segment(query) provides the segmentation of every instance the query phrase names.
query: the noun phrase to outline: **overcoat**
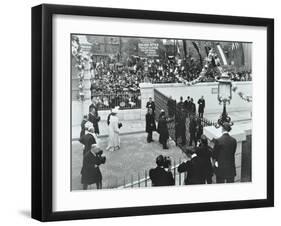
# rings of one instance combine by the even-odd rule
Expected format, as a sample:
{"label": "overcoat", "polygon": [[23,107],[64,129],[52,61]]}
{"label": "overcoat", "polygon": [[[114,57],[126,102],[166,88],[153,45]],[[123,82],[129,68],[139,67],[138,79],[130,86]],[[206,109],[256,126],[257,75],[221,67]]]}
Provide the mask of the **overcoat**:
{"label": "overcoat", "polygon": [[235,158],[235,154],[237,145],[237,142],[235,138],[231,137],[228,133],[224,133],[221,137],[216,140],[215,143],[213,154],[213,158],[218,162],[218,166],[216,169],[215,173],[217,177],[224,178],[231,178],[236,176]]}
{"label": "overcoat", "polygon": [[154,114],[151,114],[147,113],[146,116],[146,131],[147,133],[151,132],[156,131],[156,126]]}
{"label": "overcoat", "polygon": [[95,155],[90,151],[86,153],[83,159],[83,165],[81,171],[81,183],[89,185],[92,184],[103,181],[102,180],[102,176],[101,172],[99,168],[99,165],[102,164],[102,159]]}

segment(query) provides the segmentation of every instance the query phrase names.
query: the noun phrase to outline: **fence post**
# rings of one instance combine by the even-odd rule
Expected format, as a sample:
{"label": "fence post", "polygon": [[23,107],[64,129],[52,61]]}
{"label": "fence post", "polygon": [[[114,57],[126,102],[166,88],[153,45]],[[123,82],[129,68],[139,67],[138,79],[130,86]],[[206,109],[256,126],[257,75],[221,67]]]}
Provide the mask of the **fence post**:
{"label": "fence post", "polygon": [[[181,173],[179,173],[179,185],[181,185]],[[181,157],[179,160],[179,164],[181,164]]]}
{"label": "fence post", "polygon": [[133,189],[133,175],[131,175],[131,186]]}
{"label": "fence post", "polygon": [[140,187],[140,174],[138,172],[138,187]]}
{"label": "fence post", "polygon": [[147,170],[145,170],[145,187],[147,187]]}
{"label": "fence post", "polygon": [[126,187],[126,180],[124,175],[124,182],[123,180],[124,188]]}
{"label": "fence post", "polygon": [[176,169],[175,165],[176,167],[175,161],[174,159],[174,165],[173,163],[174,167],[174,174],[175,184],[176,186]]}

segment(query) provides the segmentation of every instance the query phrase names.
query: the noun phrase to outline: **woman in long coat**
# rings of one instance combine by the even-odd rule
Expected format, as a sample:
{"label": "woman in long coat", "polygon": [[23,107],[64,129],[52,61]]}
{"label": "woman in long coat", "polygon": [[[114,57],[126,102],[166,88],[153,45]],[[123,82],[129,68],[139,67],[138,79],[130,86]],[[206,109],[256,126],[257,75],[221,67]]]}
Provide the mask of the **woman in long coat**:
{"label": "woman in long coat", "polygon": [[120,149],[120,140],[119,135],[120,131],[119,126],[119,120],[117,116],[117,113],[118,109],[116,108],[115,107],[112,111],[111,115],[109,117],[109,126],[108,124],[109,132],[109,136],[108,145],[106,149],[110,151],[115,151],[119,149]]}
{"label": "woman in long coat", "polygon": [[97,189],[101,189],[102,181],[102,175],[100,170],[99,167],[100,164],[104,163],[101,158],[98,157],[95,153],[95,152],[97,149],[96,147],[92,147],[91,151],[87,152],[85,155],[83,159],[83,165],[81,171],[81,184],[83,184],[83,190],[87,190],[88,185],[95,184],[96,182],[97,188]]}
{"label": "woman in long coat", "polygon": [[161,110],[161,112],[159,116],[158,126],[157,130],[159,134],[159,142],[163,145],[163,149],[168,149],[167,145],[167,141],[169,138],[169,133],[167,123],[168,123],[168,119],[166,118],[164,110]]}

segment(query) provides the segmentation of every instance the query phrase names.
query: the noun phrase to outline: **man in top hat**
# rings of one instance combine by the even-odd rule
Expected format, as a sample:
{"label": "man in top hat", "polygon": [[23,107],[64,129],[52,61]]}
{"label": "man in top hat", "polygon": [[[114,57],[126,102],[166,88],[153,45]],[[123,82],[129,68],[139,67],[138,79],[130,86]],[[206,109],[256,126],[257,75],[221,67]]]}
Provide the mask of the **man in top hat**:
{"label": "man in top hat", "polygon": [[225,122],[222,126],[222,136],[219,138],[215,140],[215,144],[213,154],[213,158],[215,162],[215,166],[216,182],[219,183],[233,183],[234,181],[234,177],[236,176],[235,159],[235,155],[237,144],[237,143],[236,139],[232,137],[229,133],[231,130],[231,124],[227,122]]}

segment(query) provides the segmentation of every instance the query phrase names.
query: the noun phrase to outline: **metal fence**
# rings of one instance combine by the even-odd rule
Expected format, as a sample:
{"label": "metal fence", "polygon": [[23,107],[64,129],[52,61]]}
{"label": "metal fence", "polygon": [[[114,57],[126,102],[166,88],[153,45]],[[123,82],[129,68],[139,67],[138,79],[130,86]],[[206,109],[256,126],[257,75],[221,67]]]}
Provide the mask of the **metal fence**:
{"label": "metal fence", "polygon": [[136,92],[138,93],[115,94],[96,94],[92,95],[92,99],[97,103],[99,111],[100,110],[106,110],[111,109],[117,106],[119,106],[120,110],[125,109],[140,109],[141,107],[141,97],[140,92]]}

